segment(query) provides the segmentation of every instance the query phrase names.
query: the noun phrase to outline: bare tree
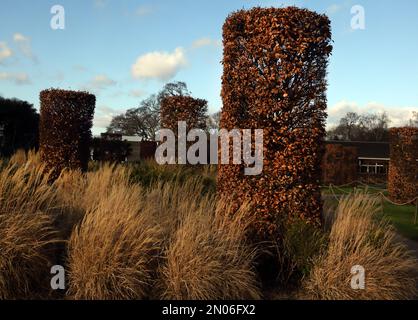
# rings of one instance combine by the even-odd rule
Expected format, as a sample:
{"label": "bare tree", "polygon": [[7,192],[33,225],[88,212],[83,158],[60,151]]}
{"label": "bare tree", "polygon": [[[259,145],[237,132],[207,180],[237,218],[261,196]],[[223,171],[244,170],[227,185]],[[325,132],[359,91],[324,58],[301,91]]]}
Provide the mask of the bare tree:
{"label": "bare tree", "polygon": [[335,136],[337,136],[343,140],[353,140],[353,139],[357,134],[358,136],[359,127],[360,117],[357,113],[353,112],[348,112],[345,117],[341,118],[338,126],[328,133]]}
{"label": "bare tree", "polygon": [[158,95],[158,100],[161,101],[164,97],[171,96],[190,96],[191,92],[188,90],[187,85],[185,82],[173,82],[165,84],[163,88]]}
{"label": "bare tree", "polygon": [[221,112],[217,112],[212,114],[207,117],[207,126],[208,130],[212,130],[216,131],[220,129],[220,118]]}
{"label": "bare tree", "polygon": [[185,82],[174,82],[172,83],[167,83],[159,93],[152,95],[140,103],[139,107],[127,110],[125,113],[114,117],[107,129],[107,132],[116,133],[120,133],[124,135],[130,135],[142,137],[142,140],[155,140],[157,131],[159,130],[160,124],[160,108],[161,102],[165,97],[172,96],[190,96],[190,93]]}
{"label": "bare tree", "polygon": [[410,120],[409,119],[408,126],[414,127],[418,127],[418,112],[415,112],[414,110],[412,118]]}
{"label": "bare tree", "polygon": [[342,119],[341,117],[339,124],[335,127],[327,132],[327,137],[330,139],[334,139],[352,141],[388,141],[389,135],[388,129],[390,121],[386,113],[366,114],[360,115],[354,112],[348,112]]}
{"label": "bare tree", "polygon": [[364,115],[360,117],[361,134],[363,135],[362,140],[383,141],[388,139],[388,128],[390,121],[387,114],[385,112],[378,114],[374,114]]}

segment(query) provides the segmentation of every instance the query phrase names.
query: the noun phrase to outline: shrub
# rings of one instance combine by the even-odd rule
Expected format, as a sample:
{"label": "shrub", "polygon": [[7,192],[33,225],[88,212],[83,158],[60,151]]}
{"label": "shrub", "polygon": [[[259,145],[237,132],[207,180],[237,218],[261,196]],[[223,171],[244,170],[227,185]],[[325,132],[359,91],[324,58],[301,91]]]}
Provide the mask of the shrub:
{"label": "shrub", "polygon": [[44,166],[39,164],[34,154],[19,153],[17,157],[12,157],[11,161],[0,172],[0,299],[29,299],[45,297],[48,293],[50,270],[54,260],[55,244],[58,238],[53,225],[53,219],[49,213],[50,209],[55,203],[55,193],[53,189],[48,183],[48,176],[45,171]]}
{"label": "shrub", "polygon": [[418,195],[418,128],[408,127],[403,128],[394,128],[390,129],[390,161],[389,168],[388,189],[390,196],[394,201],[405,202],[415,199]]}
{"label": "shrub", "polygon": [[219,165],[218,189],[219,195],[233,195],[231,201],[237,204],[250,199],[256,218],[253,227],[257,237],[263,240],[280,237],[279,227],[282,222],[290,217],[297,217],[312,223],[320,224],[321,198],[319,183],[321,175],[322,143],[325,132],[324,123],[326,115],[325,78],[328,57],[332,51],[331,40],[330,21],[326,16],[293,7],[283,9],[271,8],[265,9],[257,8],[247,11],[241,10],[228,17],[223,28],[224,57],[223,62],[224,67],[222,93],[223,105],[221,119],[221,128],[231,130],[235,128],[246,129],[264,129],[264,169],[260,176],[244,176],[244,165]]}
{"label": "shrub", "polygon": [[40,111],[40,155],[43,162],[45,162],[48,170],[52,170],[52,178],[56,178],[63,168],[87,170],[90,154],[91,130],[96,98],[95,96],[85,92],[78,92],[53,89],[45,90],[40,93],[40,100],[41,104]]}
{"label": "shrub", "polygon": [[357,180],[357,166],[358,168],[357,159],[357,148],[353,147],[347,147],[342,145],[336,144],[327,144],[326,147],[325,152],[322,163],[322,171],[323,175],[322,182],[326,184],[330,184],[341,185],[353,182]]}
{"label": "shrub", "polygon": [[[341,200],[337,209],[336,216],[331,229],[328,248],[324,253],[317,258],[311,273],[304,283],[305,298],[338,300],[381,299],[406,299],[415,298],[417,293],[416,282],[417,261],[413,256],[399,240],[392,226],[386,222],[375,218],[380,210],[377,197],[358,192]],[[365,270],[365,290],[353,290],[350,285],[352,276],[350,272],[352,267],[358,265],[363,266]]]}
{"label": "shrub", "polygon": [[74,231],[70,239],[68,247],[69,283],[69,293],[73,299],[97,299],[101,300],[108,299],[139,299],[147,297],[155,267],[155,259],[160,248],[160,229],[146,211],[141,210],[141,189],[134,187],[124,187],[118,186],[113,188],[107,197],[102,197],[97,207],[88,212],[81,223]]}
{"label": "shrub", "polygon": [[280,247],[278,249],[278,263],[280,267],[279,278],[281,285],[299,285],[300,280],[309,274],[314,266],[315,258],[327,248],[328,236],[327,232],[317,226],[310,224],[303,220],[298,219],[287,223],[284,228],[283,240]]}
{"label": "shrub", "polygon": [[53,245],[57,240],[50,217],[44,213],[20,212],[5,212],[0,209],[0,299],[30,299],[46,297],[49,292],[50,269],[54,264],[54,247]]}
{"label": "shrub", "polygon": [[173,236],[164,255],[166,260],[161,271],[163,287],[162,297],[166,299],[185,300],[248,299],[259,299],[261,295],[254,269],[254,262],[256,251],[245,243],[245,232],[248,225],[247,207],[243,207],[232,217],[224,212],[230,212],[230,208],[221,201],[214,216],[212,211],[216,206],[211,198],[206,198],[190,210],[183,212],[183,218]]}
{"label": "shrub", "polygon": [[[22,158],[18,159],[14,156],[11,160],[0,172],[0,211],[5,212],[9,212],[26,213],[24,212],[34,213],[40,211],[45,211],[54,206],[55,196],[55,192],[48,184],[49,177],[44,164],[39,164],[37,157],[30,154],[25,163],[19,164],[19,162],[26,161]],[[23,155],[18,156],[23,158]]]}
{"label": "shrub", "polygon": [[114,164],[103,163],[97,170],[84,173],[78,171],[64,170],[58,178],[54,181],[54,185],[57,195],[57,201],[59,208],[55,214],[55,220],[60,230],[62,231],[64,238],[68,239],[73,229],[83,218],[86,212],[91,211],[96,209],[102,199],[109,197],[113,189],[119,187],[125,190],[129,183],[129,179],[131,172],[129,168],[125,166],[118,166]]}
{"label": "shrub", "polygon": [[121,162],[125,161],[132,151],[130,146],[128,142],[124,141],[116,140],[110,140],[102,138],[94,138],[92,141],[93,156],[93,160],[98,161]]}
{"label": "shrub", "polygon": [[132,173],[131,177],[132,181],[140,184],[145,187],[149,187],[159,182],[174,182],[185,183],[191,178],[201,177],[203,185],[205,186],[203,193],[209,192],[212,193],[216,190],[216,167],[209,165],[199,166],[169,165],[160,165],[153,160],[145,160],[138,164],[131,165]]}
{"label": "shrub", "polygon": [[[255,251],[246,245],[243,235],[247,226],[242,214],[237,215],[229,226],[225,216],[219,213],[227,211],[219,206],[215,219],[216,202],[212,195],[201,196],[205,187],[201,178],[194,176],[181,183],[177,180],[153,183],[146,189],[128,183],[126,178],[125,184],[114,185],[110,192],[103,194],[96,206],[91,206],[81,223],[74,231],[69,242],[68,259],[70,285],[69,294],[73,299],[141,299],[153,297],[176,298],[194,297],[231,298],[256,298],[260,296],[253,268]],[[176,281],[193,284],[189,292],[177,291]],[[195,253],[195,260],[186,262]],[[188,272],[193,267],[195,273]]]}
{"label": "shrub", "polygon": [[143,210],[150,213],[163,229],[162,239],[165,247],[169,245],[176,231],[179,227],[187,214],[191,212],[200,212],[199,208],[204,197],[208,197],[209,195],[203,196],[205,190],[205,186],[202,182],[202,178],[198,176],[189,176],[186,180],[182,181],[178,179],[169,181],[159,181],[154,183],[147,189],[146,200],[144,203]]}

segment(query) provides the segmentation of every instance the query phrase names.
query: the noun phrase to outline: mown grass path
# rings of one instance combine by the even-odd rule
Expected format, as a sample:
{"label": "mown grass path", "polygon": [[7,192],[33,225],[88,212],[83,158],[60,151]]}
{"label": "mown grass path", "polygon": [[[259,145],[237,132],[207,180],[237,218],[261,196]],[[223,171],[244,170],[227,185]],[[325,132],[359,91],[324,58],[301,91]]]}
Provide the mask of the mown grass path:
{"label": "mown grass path", "polygon": [[[382,209],[381,216],[388,218],[395,227],[399,233],[401,235],[405,238],[410,240],[418,244],[418,223],[414,225],[414,219],[416,207],[413,205],[409,205],[399,206],[391,203],[383,198],[382,199]],[[355,188],[351,187],[338,188],[332,187],[324,187],[322,190],[324,200],[333,202],[336,204],[339,199],[351,193],[355,192]],[[361,187],[356,190],[362,190],[371,194],[379,194],[381,191],[384,195],[388,195],[385,189],[373,188],[367,188]]]}

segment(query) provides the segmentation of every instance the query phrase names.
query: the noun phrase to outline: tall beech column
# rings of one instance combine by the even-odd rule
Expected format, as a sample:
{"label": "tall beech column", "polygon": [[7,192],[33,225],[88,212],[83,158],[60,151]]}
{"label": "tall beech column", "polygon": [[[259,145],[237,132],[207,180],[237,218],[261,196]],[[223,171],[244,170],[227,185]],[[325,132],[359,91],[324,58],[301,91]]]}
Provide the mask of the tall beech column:
{"label": "tall beech column", "polygon": [[219,165],[218,190],[220,196],[228,196],[237,206],[244,201],[252,202],[255,217],[254,230],[256,238],[263,240],[280,237],[280,225],[286,220],[297,218],[316,224],[320,224],[321,204],[320,184],[327,101],[325,93],[327,85],[326,74],[328,58],[332,52],[330,22],[327,17],[307,10],[291,7],[283,9],[269,8],[255,8],[248,11],[242,10],[229,15],[223,27],[224,56],[223,61],[222,93],[223,105],[220,126],[226,129],[264,129],[264,169],[260,176],[244,176],[244,165]]}
{"label": "tall beech column", "polygon": [[388,189],[390,196],[394,201],[401,202],[406,202],[415,199],[418,195],[418,128],[410,127],[405,127],[401,128],[394,128],[390,129],[390,159],[388,185]]}
{"label": "tall beech column", "polygon": [[95,96],[86,92],[79,92],[54,89],[45,90],[40,93],[40,155],[43,162],[46,163],[47,169],[52,170],[52,178],[56,178],[64,168],[86,171],[88,167],[88,163],[90,155],[90,145],[92,136],[91,131],[96,99]]}

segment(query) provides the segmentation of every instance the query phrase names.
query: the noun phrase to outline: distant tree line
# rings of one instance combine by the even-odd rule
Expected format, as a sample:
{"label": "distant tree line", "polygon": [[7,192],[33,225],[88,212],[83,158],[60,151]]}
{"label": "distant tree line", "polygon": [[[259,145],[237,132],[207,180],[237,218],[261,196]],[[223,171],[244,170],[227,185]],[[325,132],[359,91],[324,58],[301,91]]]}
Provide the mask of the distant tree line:
{"label": "distant tree line", "polygon": [[154,94],[140,102],[139,106],[136,108],[129,109],[123,114],[121,114],[113,118],[107,129],[107,133],[118,133],[130,136],[139,136],[145,141],[152,141],[156,139],[156,134],[160,126],[160,106],[163,99],[168,96],[189,96],[190,94],[186,84],[183,82],[167,83],[160,92],[156,94]]}
{"label": "distant tree line", "polygon": [[27,150],[32,149],[37,149],[39,141],[39,115],[33,105],[25,101],[13,98],[14,99],[7,99],[0,96],[0,156],[7,157],[11,156],[16,150],[21,149]]}
{"label": "distant tree line", "polygon": [[[387,113],[361,114],[354,112],[348,112],[345,116],[341,118],[338,125],[327,131],[327,138],[330,140],[355,141],[362,141],[389,142],[390,133],[389,135],[390,122]],[[418,127],[418,112],[413,112],[413,116],[406,124],[406,126],[413,127]]]}
{"label": "distant tree line", "polygon": [[418,112],[413,112],[413,116],[409,121],[407,126],[412,127],[418,127]]}
{"label": "distant tree line", "polygon": [[[140,102],[139,107],[128,109],[125,113],[115,116],[107,128],[107,133],[118,133],[129,136],[137,136],[141,137],[143,141],[156,141],[156,135],[161,126],[160,119],[160,114],[161,104],[164,99],[168,97],[183,96],[190,97],[191,93],[188,89],[186,82],[172,82],[165,85],[160,92],[152,95]],[[208,130],[216,130],[219,126],[220,113],[218,112],[212,115],[205,114],[207,126],[206,126]]]}
{"label": "distant tree line", "polygon": [[[31,103],[14,98],[10,99],[0,97],[0,156],[8,157],[19,149],[29,150],[38,148],[39,140],[39,114]],[[157,132],[160,128],[160,108],[163,98],[171,96],[190,96],[191,94],[185,82],[173,82],[165,85],[160,92],[152,95],[140,102],[139,106],[128,110],[124,113],[114,117],[107,129],[107,133],[115,133],[132,136],[139,136],[144,141],[155,141]],[[349,112],[339,120],[339,124],[327,131],[327,140],[353,141],[389,141],[389,133],[390,121],[386,113],[360,114],[353,112]],[[219,130],[220,112],[206,115],[208,130]],[[98,155],[108,149],[113,151],[117,149],[122,148],[121,157],[125,156],[126,149],[114,143],[105,148],[102,143],[95,141],[94,145]],[[413,112],[413,116],[405,125],[411,127],[418,127],[418,112]]]}
{"label": "distant tree line", "polygon": [[121,162],[125,161],[127,157],[131,154],[132,150],[128,142],[115,139],[110,139],[103,137],[97,137],[93,138],[91,148],[93,152],[92,155],[93,160],[100,161],[117,162]]}
{"label": "distant tree line", "polygon": [[333,140],[356,141],[389,141],[389,127],[390,121],[386,113],[366,114],[359,114],[355,112],[349,112],[342,118],[341,118],[338,125],[327,132],[328,139]]}

